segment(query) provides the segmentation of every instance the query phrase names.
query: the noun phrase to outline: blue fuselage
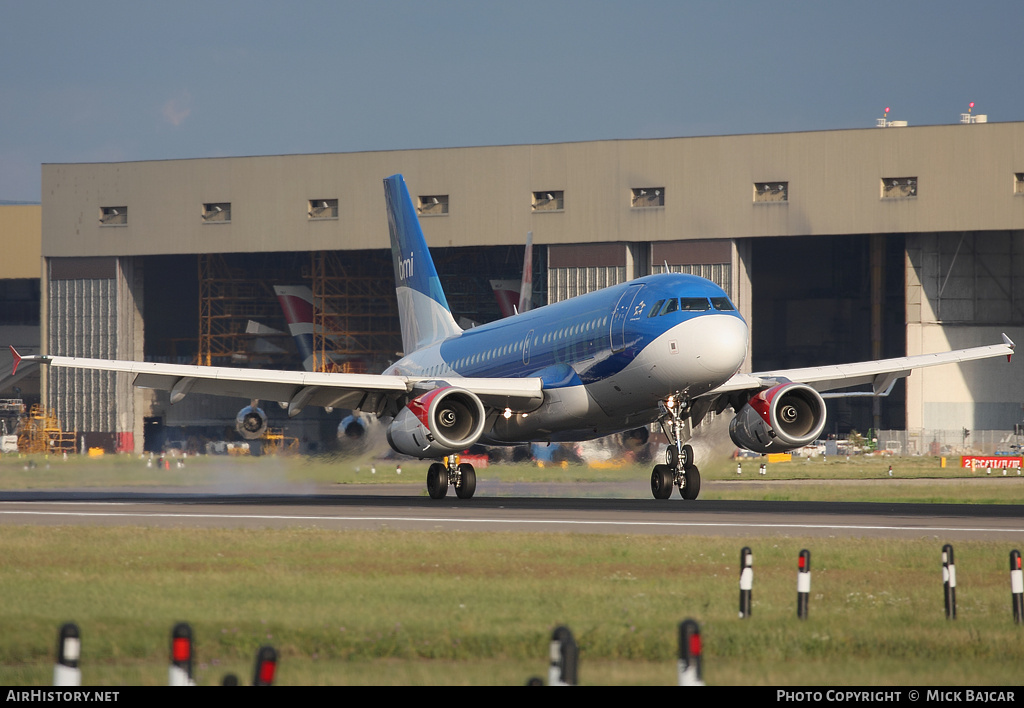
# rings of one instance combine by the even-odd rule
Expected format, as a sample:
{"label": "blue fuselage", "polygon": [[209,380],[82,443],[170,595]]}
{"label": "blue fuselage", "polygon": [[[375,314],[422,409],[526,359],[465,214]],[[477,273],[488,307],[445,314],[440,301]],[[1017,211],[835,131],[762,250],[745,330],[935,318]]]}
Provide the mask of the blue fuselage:
{"label": "blue fuselage", "polygon": [[578,439],[639,426],[657,418],[659,401],[672,393],[692,397],[717,387],[739,370],[747,349],[747,325],[721,288],[706,279],[686,274],[662,274],[641,278],[474,328],[406,356],[386,373],[447,379],[457,386],[457,377],[492,378],[540,377],[544,383],[545,405],[536,412],[496,420],[486,437],[493,442],[515,442],[537,438],[553,440]]}

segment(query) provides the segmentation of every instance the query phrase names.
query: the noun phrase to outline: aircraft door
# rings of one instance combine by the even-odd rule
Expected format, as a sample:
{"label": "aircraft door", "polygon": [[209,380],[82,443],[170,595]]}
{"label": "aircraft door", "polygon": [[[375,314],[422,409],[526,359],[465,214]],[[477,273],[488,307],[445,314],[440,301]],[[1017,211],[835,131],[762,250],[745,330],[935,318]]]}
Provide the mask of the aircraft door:
{"label": "aircraft door", "polygon": [[523,346],[523,365],[529,365],[530,361],[530,352],[532,339],[535,331],[531,329],[526,335]]}
{"label": "aircraft door", "polygon": [[621,351],[626,345],[626,334],[625,330],[627,322],[639,318],[639,313],[635,312],[638,308],[642,310],[644,304],[640,295],[645,285],[640,284],[631,286],[624,291],[617,304],[611,320],[610,335],[611,348],[613,352]]}

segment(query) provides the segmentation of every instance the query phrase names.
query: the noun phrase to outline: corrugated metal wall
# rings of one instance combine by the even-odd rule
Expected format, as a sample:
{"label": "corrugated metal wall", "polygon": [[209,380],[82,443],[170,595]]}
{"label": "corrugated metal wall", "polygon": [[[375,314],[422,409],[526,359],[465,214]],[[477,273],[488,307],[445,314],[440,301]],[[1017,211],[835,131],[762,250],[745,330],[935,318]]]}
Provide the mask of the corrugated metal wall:
{"label": "corrugated metal wall", "polygon": [[[50,279],[48,291],[49,342],[47,351],[67,356],[98,358],[116,358],[117,308],[117,279],[110,278]],[[48,371],[49,383],[46,406],[57,415],[66,430],[115,432],[115,373],[74,369],[52,368]]]}

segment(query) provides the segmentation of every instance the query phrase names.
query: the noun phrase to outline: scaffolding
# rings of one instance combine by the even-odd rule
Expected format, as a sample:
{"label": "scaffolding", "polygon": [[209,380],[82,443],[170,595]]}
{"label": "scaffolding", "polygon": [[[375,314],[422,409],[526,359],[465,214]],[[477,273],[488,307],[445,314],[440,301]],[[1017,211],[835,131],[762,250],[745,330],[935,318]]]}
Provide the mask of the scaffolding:
{"label": "scaffolding", "polygon": [[366,254],[359,255],[359,273],[355,274],[352,267],[347,267],[342,253],[335,251],[312,252],[312,289],[314,300],[314,319],[313,336],[314,370],[356,373],[380,372],[394,359],[401,348],[395,291],[390,275],[390,262],[387,258]]}
{"label": "scaffolding", "polygon": [[[282,343],[257,352],[254,345],[257,337],[265,339],[275,336],[264,334],[254,335],[246,331],[250,322],[279,322],[281,318],[280,306],[273,292],[273,284],[295,281],[287,267],[269,268],[262,262],[255,267],[230,266],[223,254],[200,254],[198,258],[199,280],[199,341],[197,363],[208,366],[216,364],[233,365],[245,363],[277,368],[295,368],[287,343],[288,335],[282,332],[278,337]],[[240,261],[243,256],[234,254]]]}
{"label": "scaffolding", "polygon": [[27,454],[57,453],[74,453],[77,436],[77,431],[63,431],[59,420],[54,414],[48,413],[38,404],[33,404],[27,417],[22,423],[18,438],[18,452]]}
{"label": "scaffolding", "polygon": [[300,444],[298,438],[285,435],[283,429],[268,429],[263,438],[263,444],[262,453],[265,455],[283,455],[296,454],[299,452]]}

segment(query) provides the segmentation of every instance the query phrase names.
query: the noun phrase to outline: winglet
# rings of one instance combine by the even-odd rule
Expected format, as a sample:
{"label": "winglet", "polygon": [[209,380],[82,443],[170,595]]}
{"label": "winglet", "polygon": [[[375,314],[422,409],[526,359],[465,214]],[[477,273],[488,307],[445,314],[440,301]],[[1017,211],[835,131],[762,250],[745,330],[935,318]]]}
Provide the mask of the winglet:
{"label": "winglet", "polygon": [[1002,333],[1002,337],[1005,344],[1011,349],[1011,353],[1007,355],[1007,361],[1010,363],[1013,352],[1012,350],[1015,350],[1015,345],[1013,341],[1004,333]]}
{"label": "winglet", "polygon": [[13,365],[12,376],[16,374],[18,366],[22,358],[12,345],[9,345],[12,354],[13,360]]}

